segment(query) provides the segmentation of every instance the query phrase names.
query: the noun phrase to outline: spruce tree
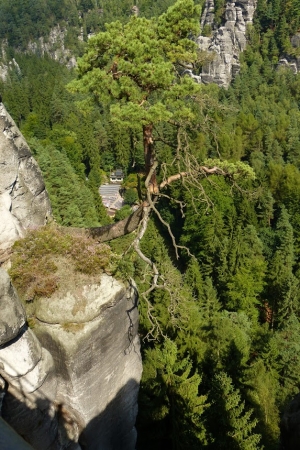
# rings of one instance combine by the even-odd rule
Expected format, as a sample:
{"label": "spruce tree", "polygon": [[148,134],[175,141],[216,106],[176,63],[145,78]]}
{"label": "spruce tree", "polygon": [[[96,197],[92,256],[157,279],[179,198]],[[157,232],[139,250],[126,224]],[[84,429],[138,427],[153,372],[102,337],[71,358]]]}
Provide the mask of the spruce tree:
{"label": "spruce tree", "polygon": [[206,407],[206,396],[202,396],[198,393],[201,377],[193,370],[191,361],[187,358],[178,357],[177,345],[168,338],[160,349],[158,345],[153,349],[148,349],[145,354],[143,375],[140,396],[140,403],[143,411],[139,417],[138,426],[140,433],[137,448],[143,450],[171,448],[175,450],[198,449],[204,447],[207,442],[205,428],[202,417],[204,411]]}
{"label": "spruce tree", "polygon": [[213,431],[214,441],[208,448],[219,450],[223,449],[242,450],[257,450],[262,448],[260,444],[261,436],[254,431],[258,421],[252,417],[253,411],[245,408],[245,402],[241,396],[239,390],[234,388],[231,378],[225,372],[221,372],[214,377],[210,400],[214,403],[208,413],[210,415],[209,419],[210,425]]}

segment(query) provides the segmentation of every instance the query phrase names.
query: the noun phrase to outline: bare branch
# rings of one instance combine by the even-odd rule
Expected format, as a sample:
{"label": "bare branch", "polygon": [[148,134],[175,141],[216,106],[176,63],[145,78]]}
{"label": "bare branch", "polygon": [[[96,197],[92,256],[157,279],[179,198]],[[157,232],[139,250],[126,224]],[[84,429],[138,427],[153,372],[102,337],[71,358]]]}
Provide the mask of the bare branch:
{"label": "bare branch", "polygon": [[[198,170],[201,174],[201,172],[205,175],[214,175],[212,174],[227,176],[229,175],[223,170],[218,167],[214,166],[213,168],[209,168],[205,166],[199,166]],[[162,189],[166,186],[177,180],[184,178],[182,177],[187,177],[192,175],[192,173],[190,172],[181,172],[174,175],[170,176],[159,185],[159,188]]]}
{"label": "bare branch", "polygon": [[152,286],[156,286],[158,281],[159,273],[155,264],[147,257],[143,254],[140,248],[140,242],[144,235],[147,228],[147,225],[149,220],[149,216],[150,210],[149,206],[145,206],[143,209],[143,216],[139,230],[139,231],[133,243],[133,246],[135,250],[141,259],[152,268],[153,272],[153,277]]}
{"label": "bare branch", "polygon": [[162,189],[166,186],[177,180],[182,179],[180,178],[186,177],[190,175],[190,173],[186,172],[181,172],[174,175],[168,177],[167,179],[160,183],[159,188]]}
{"label": "bare branch", "polygon": [[184,208],[186,207],[186,203],[182,201],[176,199],[166,194],[160,192],[159,195],[159,197],[163,197],[168,199],[173,202],[179,205],[180,207],[181,214],[183,218],[185,217]]}

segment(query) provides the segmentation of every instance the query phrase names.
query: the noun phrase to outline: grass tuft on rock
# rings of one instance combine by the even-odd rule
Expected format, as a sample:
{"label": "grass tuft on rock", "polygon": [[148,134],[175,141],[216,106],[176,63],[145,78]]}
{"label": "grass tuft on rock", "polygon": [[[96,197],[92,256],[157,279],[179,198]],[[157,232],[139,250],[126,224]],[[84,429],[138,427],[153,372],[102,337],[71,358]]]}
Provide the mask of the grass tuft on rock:
{"label": "grass tuft on rock", "polygon": [[22,300],[27,302],[31,302],[41,297],[49,297],[59,288],[60,282],[60,270],[57,269],[63,263],[73,268],[74,272],[90,275],[97,275],[103,272],[109,264],[111,255],[111,250],[109,246],[105,244],[100,244],[90,238],[82,236],[63,234],[58,227],[51,225],[28,232],[26,237],[16,242],[13,247],[12,262],[11,268],[9,272],[13,282]]}

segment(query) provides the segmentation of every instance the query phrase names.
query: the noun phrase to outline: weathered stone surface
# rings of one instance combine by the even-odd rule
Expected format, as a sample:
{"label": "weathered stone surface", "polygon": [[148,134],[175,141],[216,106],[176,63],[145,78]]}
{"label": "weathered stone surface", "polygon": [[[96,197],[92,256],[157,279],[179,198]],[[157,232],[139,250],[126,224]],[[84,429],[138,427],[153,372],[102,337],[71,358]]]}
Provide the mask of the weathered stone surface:
{"label": "weathered stone surface", "polygon": [[19,130],[1,102],[0,104],[0,212],[1,216],[0,229],[0,255],[10,248],[12,244],[18,237],[23,236],[25,230],[43,225],[51,216],[51,207],[39,167],[34,159],[26,142]]}
{"label": "weathered stone surface", "polygon": [[1,417],[2,403],[5,395],[6,387],[6,383],[4,379],[0,376],[0,415]]}
{"label": "weathered stone surface", "polygon": [[6,271],[0,268],[0,309],[1,313],[0,318],[0,346],[14,339],[18,335],[20,330],[24,326],[26,319],[25,312],[20,302],[17,294],[14,288],[11,283],[10,279]]}
{"label": "weathered stone surface", "polygon": [[[75,57],[70,50],[66,48],[64,43],[67,32],[67,28],[62,28],[58,25],[52,28],[46,40],[44,37],[40,37],[37,41],[33,41],[29,42],[28,47],[28,51],[31,53],[37,53],[44,56],[45,54],[50,56],[54,60],[66,65],[68,68],[72,68],[77,65]],[[79,36],[79,40],[82,40]]]}
{"label": "weathered stone surface", "polygon": [[[60,324],[52,324],[40,323],[37,327],[37,333],[41,343],[54,357],[58,383],[57,400],[61,405],[66,414],[75,415],[80,436],[78,441],[90,450],[96,449],[115,450],[133,450],[135,446],[136,435],[134,425],[137,412],[137,397],[142,368],[138,335],[137,336],[138,314],[135,297],[126,293],[122,284],[115,281],[110,277],[103,275],[103,279],[100,284],[101,289],[105,289],[105,301],[95,302],[94,294],[87,297],[87,303],[80,319],[80,323],[69,323],[68,320],[73,317],[72,311],[74,307],[73,299],[64,302],[64,310],[60,319]],[[99,314],[95,314],[95,304],[99,305]],[[84,313],[88,319],[93,317],[93,319],[84,323]],[[89,312],[90,304],[92,308],[92,316]],[[97,292],[92,285],[92,293]],[[37,316],[41,315],[37,308]],[[113,286],[112,291],[108,290]]]}
{"label": "weathered stone surface", "polygon": [[252,23],[254,13],[256,8],[257,0],[241,0],[226,3],[226,7],[224,15],[224,24],[215,30],[214,19],[214,0],[206,0],[201,22],[202,29],[206,25],[210,25],[212,29],[212,37],[199,36],[197,40],[200,49],[214,54],[214,59],[203,68],[201,75],[201,79],[203,83],[210,83],[212,82],[227,88],[231,81],[238,72],[240,68],[239,55],[246,47],[246,29],[247,25]]}
{"label": "weathered stone surface", "polygon": [[[98,284],[85,285],[79,293],[78,287],[70,288],[70,294],[64,298],[55,297],[41,300],[37,306],[37,316],[44,321],[38,320],[34,331],[24,328],[24,313],[22,309],[22,321],[16,323],[15,328],[20,327],[18,336],[14,331],[12,339],[0,348],[0,374],[6,381],[8,386],[3,400],[2,413],[5,420],[37,450],[60,450],[64,448],[80,450],[82,445],[90,450],[134,450],[136,439],[135,423],[137,411],[137,397],[142,368],[139,339],[137,334],[138,316],[136,291],[134,287],[128,289],[120,282],[103,273]],[[0,293],[2,288],[1,283],[10,283],[7,274],[2,270],[0,274]],[[14,301],[8,303],[12,308],[5,313],[8,319],[14,312]],[[10,287],[7,297],[15,295],[15,291]]]}
{"label": "weathered stone surface", "polygon": [[2,407],[1,412],[4,419],[20,434],[33,445],[36,450],[43,450],[47,449],[58,450],[63,448],[60,443],[59,432],[60,427],[56,415],[56,408],[55,404],[57,383],[55,375],[53,358],[47,350],[42,348],[35,334],[24,326],[25,316],[17,295],[10,282],[8,275],[4,270],[0,268],[0,295],[2,340],[0,350],[0,394]]}
{"label": "weathered stone surface", "polygon": [[103,309],[113,306],[125,293],[125,289],[124,285],[108,275],[102,274],[99,284],[85,285],[81,287],[79,292],[70,291],[65,294],[55,294],[50,298],[43,298],[38,301],[36,311],[36,315],[39,320],[50,324],[65,323],[81,323],[90,322],[100,315]]}
{"label": "weathered stone surface", "polygon": [[[285,55],[283,56],[282,56],[278,63],[278,68],[283,67],[285,67],[291,69],[294,74],[296,74],[300,72],[300,57],[294,57],[289,55]],[[291,43],[294,48],[299,48],[300,46],[300,33],[298,33],[291,37]]]}
{"label": "weathered stone surface", "polygon": [[7,81],[7,80],[9,76],[9,72],[12,71],[17,73],[20,74],[21,72],[20,68],[14,57],[10,61],[8,58],[7,53],[8,43],[5,39],[1,41],[0,46],[0,79],[3,81]]}
{"label": "weathered stone surface", "polygon": [[2,366],[5,373],[11,377],[21,377],[34,369],[41,358],[41,347],[36,337],[31,330],[27,329],[16,338],[0,349],[0,365],[2,362]]}
{"label": "weathered stone surface", "polygon": [[46,398],[39,400],[29,394],[23,393],[20,389],[9,384],[8,390],[4,398],[2,410],[3,419],[36,450],[62,450],[58,437],[58,422],[56,416],[56,410],[55,405],[50,403]]}

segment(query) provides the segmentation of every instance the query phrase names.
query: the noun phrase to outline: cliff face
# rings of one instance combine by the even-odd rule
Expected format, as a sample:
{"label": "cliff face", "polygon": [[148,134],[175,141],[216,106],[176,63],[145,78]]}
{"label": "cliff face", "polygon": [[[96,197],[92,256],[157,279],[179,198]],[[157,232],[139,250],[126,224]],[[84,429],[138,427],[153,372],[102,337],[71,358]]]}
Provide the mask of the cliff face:
{"label": "cliff face", "polygon": [[[300,71],[300,57],[295,57],[288,55],[282,55],[281,59],[279,60],[278,67],[282,66],[290,68],[293,72],[295,74],[299,73]],[[291,37],[291,43],[293,48],[295,49],[299,49],[300,45],[300,33],[298,33]]]}
{"label": "cliff face", "polygon": [[36,315],[38,319],[37,333],[41,341],[54,357],[58,383],[57,398],[60,404],[68,406],[78,419],[78,431],[80,435],[80,441],[86,449],[112,449],[129,450],[134,448],[136,438],[134,426],[137,412],[137,396],[142,367],[140,353],[139,340],[137,335],[138,317],[136,293],[134,289],[126,290],[123,284],[104,274],[98,284],[85,286],[63,298],[59,296],[41,300],[37,306]]}
{"label": "cliff face", "polygon": [[32,156],[29,148],[24,138],[1,102],[0,104],[0,214],[1,218],[0,225],[0,262],[16,239],[23,236],[26,229],[38,227],[45,224],[51,216],[51,208],[49,198],[46,191],[41,172],[36,162]]}
{"label": "cliff face", "polygon": [[[64,289],[59,290],[49,298],[41,298],[34,306],[35,321],[33,330],[28,328],[24,309],[6,271],[0,268],[0,412],[5,420],[36,450],[48,450],[76,449],[131,450],[135,448],[136,434],[134,426],[137,412],[137,397],[142,368],[137,330],[138,324],[137,293],[135,288],[126,289],[124,285],[106,274],[81,277],[75,274],[70,277],[62,262],[57,275],[63,282]],[[51,208],[40,171],[22,135],[0,102],[0,210],[1,214],[0,229],[0,257],[9,265],[10,248],[15,240],[25,235],[26,230],[39,227],[45,224],[51,215]],[[32,267],[33,276],[36,267]]]}
{"label": "cliff face", "polygon": [[205,50],[214,55],[214,59],[204,67],[201,74],[201,81],[204,83],[215,83],[223,87],[228,87],[231,81],[238,72],[240,68],[239,55],[246,48],[246,29],[247,25],[252,24],[253,17],[257,4],[257,0],[242,0],[231,2],[227,2],[224,14],[223,25],[215,30],[214,17],[214,0],[206,0],[201,21],[201,29],[208,26],[212,31],[210,37],[199,36],[197,42],[201,50]]}
{"label": "cliff face", "polygon": [[[68,68],[72,68],[76,66],[76,59],[70,50],[65,47],[65,38],[67,33],[67,29],[62,28],[58,25],[50,31],[47,41],[42,36],[36,41],[29,42],[27,47],[29,53],[34,53],[43,55],[48,55],[54,60],[66,65]],[[82,40],[81,36],[79,36],[79,40]]]}
{"label": "cliff face", "polygon": [[138,317],[135,289],[126,290],[123,284],[104,274],[99,278],[99,283],[71,290],[64,298],[57,296],[41,299],[37,306],[34,332],[25,326],[25,316],[24,311],[5,271],[0,269],[0,288],[3,294],[0,298],[0,308],[6,312],[1,317],[0,374],[8,386],[2,403],[2,417],[37,450],[70,448],[75,449],[85,448],[89,449],[130,450],[135,448],[136,434],[134,426],[137,412],[137,396],[142,367],[137,333]]}

